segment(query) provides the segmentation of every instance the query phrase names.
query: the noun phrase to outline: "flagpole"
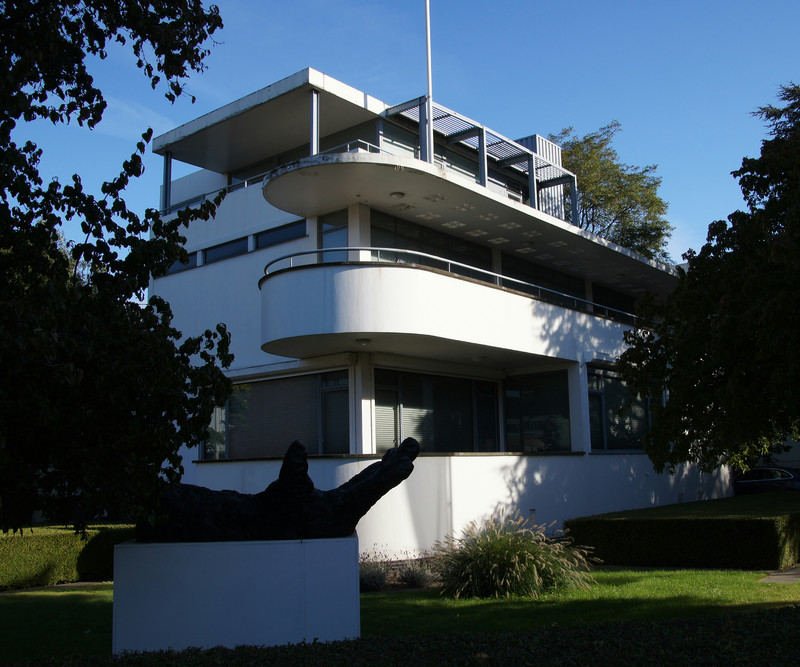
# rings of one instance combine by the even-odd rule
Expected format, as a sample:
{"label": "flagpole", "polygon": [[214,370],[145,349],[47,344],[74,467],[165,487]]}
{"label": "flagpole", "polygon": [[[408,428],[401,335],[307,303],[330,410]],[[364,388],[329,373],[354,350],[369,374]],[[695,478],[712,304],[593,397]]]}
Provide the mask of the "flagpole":
{"label": "flagpole", "polygon": [[425,121],[426,153],[425,158],[427,162],[434,163],[433,115],[432,80],[431,47],[430,12],[430,0],[425,0],[426,28],[426,51],[427,73],[427,92],[425,104]]}

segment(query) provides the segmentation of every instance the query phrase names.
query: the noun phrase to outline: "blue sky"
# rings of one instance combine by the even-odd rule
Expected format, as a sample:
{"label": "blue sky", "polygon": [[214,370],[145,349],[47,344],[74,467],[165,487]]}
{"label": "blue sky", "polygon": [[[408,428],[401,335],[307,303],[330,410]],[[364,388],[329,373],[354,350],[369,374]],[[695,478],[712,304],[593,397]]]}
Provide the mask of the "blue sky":
{"label": "blue sky", "polygon": [[[623,127],[614,144],[623,162],[639,166],[656,163],[663,183],[659,194],[669,203],[668,218],[675,228],[669,250],[676,261],[687,248],[700,249],[709,223],[743,206],[740,189],[729,173],[740,165],[743,156],[757,156],[765,131],[762,122],[750,114],[757,107],[775,102],[779,84],[800,83],[800,3],[795,0],[682,0],[541,2],[537,0],[431,0],[433,99],[511,138],[556,132],[568,125],[583,135],[617,119]],[[42,174],[66,181],[77,171],[87,187],[97,190],[103,179],[116,173],[146,127],[151,126],[157,135],[310,65],[391,105],[426,93],[424,0],[294,0],[290,1],[219,0],[224,27],[207,61],[208,71],[190,78],[187,88],[198,100],[192,105],[187,98],[172,105],[150,87],[135,67],[134,58],[121,48],[113,48],[107,60],[92,63],[92,70],[110,105],[103,121],[94,131],[72,126],[55,128],[44,122],[18,128],[16,139],[31,138],[43,148]],[[162,166],[160,157],[148,155],[145,176],[128,189],[128,204],[137,211],[157,204]],[[67,235],[76,238],[79,230],[67,226]]]}

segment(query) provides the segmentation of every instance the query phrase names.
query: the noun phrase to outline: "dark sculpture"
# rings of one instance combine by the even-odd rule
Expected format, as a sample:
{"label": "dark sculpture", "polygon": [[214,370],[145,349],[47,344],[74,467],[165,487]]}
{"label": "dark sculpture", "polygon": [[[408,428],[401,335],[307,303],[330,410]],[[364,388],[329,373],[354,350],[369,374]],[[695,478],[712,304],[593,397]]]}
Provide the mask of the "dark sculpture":
{"label": "dark sculpture", "polygon": [[301,442],[296,441],[287,449],[278,478],[262,492],[254,495],[242,494],[231,490],[215,491],[202,487],[180,484],[170,488],[163,497],[161,510],[167,517],[166,522],[153,525],[145,521],[136,526],[136,539],[145,542],[183,542],[298,539],[345,537],[353,534],[358,521],[380,498],[410,475],[420,447],[416,440],[408,438],[397,447],[386,452],[381,460],[371,465],[336,489],[324,491],[315,488],[308,474],[307,452]]}

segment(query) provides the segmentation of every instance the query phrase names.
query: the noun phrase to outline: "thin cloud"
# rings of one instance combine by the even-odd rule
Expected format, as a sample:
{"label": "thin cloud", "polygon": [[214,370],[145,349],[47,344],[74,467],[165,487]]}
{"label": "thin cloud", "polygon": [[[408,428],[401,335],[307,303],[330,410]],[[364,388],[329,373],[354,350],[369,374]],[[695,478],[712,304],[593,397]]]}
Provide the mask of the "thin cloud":
{"label": "thin cloud", "polygon": [[156,136],[166,132],[177,125],[175,119],[160,113],[147,106],[136,102],[115,97],[107,97],[108,106],[104,113],[102,122],[97,126],[97,131],[102,134],[119,139],[137,141],[148,127],[152,128]]}

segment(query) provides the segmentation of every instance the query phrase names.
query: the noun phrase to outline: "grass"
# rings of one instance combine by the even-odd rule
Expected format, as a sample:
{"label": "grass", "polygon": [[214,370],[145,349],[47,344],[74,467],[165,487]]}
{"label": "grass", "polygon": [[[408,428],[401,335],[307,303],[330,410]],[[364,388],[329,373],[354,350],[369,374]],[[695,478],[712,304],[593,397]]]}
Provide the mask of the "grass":
{"label": "grass", "polygon": [[641,620],[658,620],[693,617],[728,610],[753,610],[800,603],[800,582],[792,584],[761,583],[762,572],[687,570],[600,570],[593,573],[597,583],[588,590],[563,591],[558,597],[544,597],[537,601],[525,598],[454,600],[441,598],[436,590],[363,594],[361,599],[362,635],[394,636],[403,634],[414,635],[429,633],[522,631],[556,624],[562,625]]}
{"label": "grass", "polygon": [[109,583],[58,587],[42,590],[23,590],[0,594],[0,625],[5,640],[0,645],[0,662],[45,656],[67,656],[77,653],[83,655],[109,655],[111,651],[113,585]]}
{"label": "grass", "polygon": [[[408,641],[402,646],[403,637],[411,638],[411,645],[454,642],[453,633],[466,633],[473,641],[500,641],[486,638],[501,632],[503,646],[527,636],[530,631],[552,632],[556,626],[572,637],[577,633],[607,636],[607,631],[594,630],[609,622],[621,622],[624,629],[641,622],[678,622],[669,619],[691,619],[688,628],[726,611],[766,610],[800,603],[800,584],[760,583],[763,573],[734,571],[650,570],[600,570],[595,573],[597,584],[589,590],[564,593],[557,597],[474,600],[454,600],[441,598],[436,590],[371,593],[361,595],[362,634],[364,646],[381,647],[386,640],[398,641],[398,657],[408,652]],[[0,595],[0,626],[7,641],[0,643],[0,662],[27,660],[36,665],[45,656],[111,656],[112,583],[34,591],[17,591]],[[239,664],[258,664],[265,656],[246,651]],[[233,659],[232,654],[208,658],[208,664],[223,664]],[[333,658],[346,648],[330,647],[331,664],[338,664]],[[190,659],[169,664],[192,664],[201,658],[195,655]],[[347,660],[358,660],[347,647]],[[611,634],[629,632],[621,628]]]}

